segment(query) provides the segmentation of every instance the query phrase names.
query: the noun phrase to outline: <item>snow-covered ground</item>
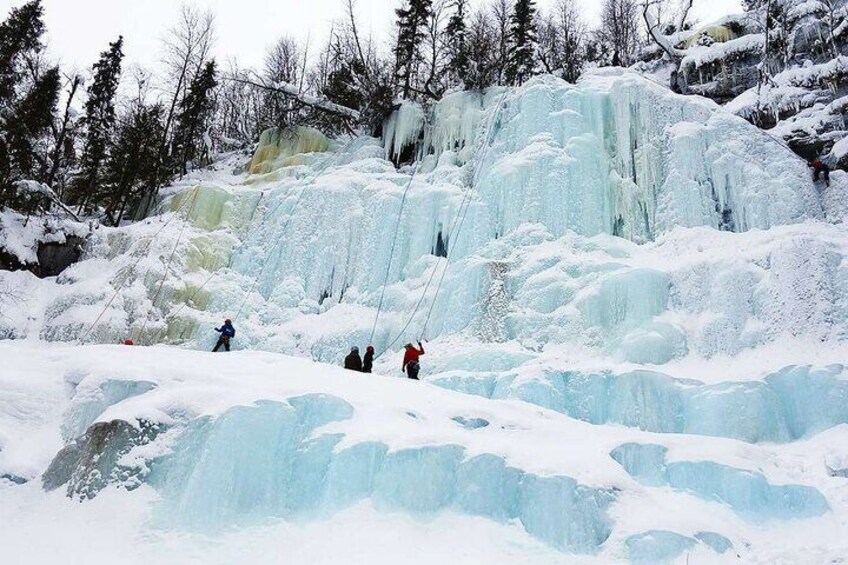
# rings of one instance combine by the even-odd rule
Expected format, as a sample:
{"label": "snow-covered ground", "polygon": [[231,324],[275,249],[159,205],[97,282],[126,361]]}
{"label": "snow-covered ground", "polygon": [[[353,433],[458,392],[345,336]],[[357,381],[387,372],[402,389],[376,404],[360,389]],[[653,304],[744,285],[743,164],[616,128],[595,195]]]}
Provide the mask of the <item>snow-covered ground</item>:
{"label": "snow-covered ground", "polygon": [[[838,474],[848,462],[848,424],[799,442],[750,444],[731,439],[648,432],[629,425],[592,425],[528,403],[481,398],[399,378],[359,374],[279,354],[248,352],[216,355],[164,347],[22,345],[8,342],[0,344],[4,367],[0,382],[0,474],[17,477],[0,485],[0,539],[10,563],[114,561],[115,555],[129,553],[134,562],[252,562],[285,557],[296,562],[431,562],[437,558],[458,563],[670,562],[825,563],[845,555],[848,520],[848,482]],[[75,459],[58,448],[75,436],[83,451],[96,447],[99,457]],[[809,391],[793,389],[798,417],[813,417],[817,407],[803,401]],[[114,431],[103,445],[79,432],[100,424]],[[45,487],[64,472],[70,481],[45,494],[40,476],[46,468]],[[127,422],[139,433],[127,444],[114,422]]]}

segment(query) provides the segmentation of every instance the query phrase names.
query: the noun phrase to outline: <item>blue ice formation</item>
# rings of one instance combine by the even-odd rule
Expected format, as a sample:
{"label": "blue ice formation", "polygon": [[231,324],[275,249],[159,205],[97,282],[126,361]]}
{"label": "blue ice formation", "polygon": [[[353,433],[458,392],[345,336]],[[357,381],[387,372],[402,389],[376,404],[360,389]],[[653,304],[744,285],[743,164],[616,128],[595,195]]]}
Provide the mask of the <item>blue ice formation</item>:
{"label": "blue ice formation", "polygon": [[432,383],[457,391],[498,399],[518,399],[554,410],[593,424],[619,424],[654,432],[691,434],[733,438],[753,443],[765,441],[786,442],[808,436],[848,421],[848,381],[844,377],[844,367],[835,365],[821,369],[799,366],[787,367],[759,381],[726,382],[710,385],[696,381],[675,379],[663,373],[640,370],[622,374],[549,371],[537,378],[521,379],[510,373],[500,377],[492,375],[454,374],[432,379]]}
{"label": "blue ice formation", "polygon": [[625,543],[625,549],[629,560],[635,565],[658,565],[672,562],[684,552],[694,549],[698,541],[719,554],[725,553],[734,546],[725,536],[712,532],[699,532],[693,537],[685,536],[675,532],[659,530],[652,530],[628,537]]}
{"label": "blue ice formation", "polygon": [[757,523],[767,520],[808,518],[822,515],[830,509],[825,498],[816,488],[803,485],[773,485],[760,473],[738,469],[710,461],[665,461],[667,449],[658,445],[630,443],[617,447],[610,455],[637,481],[647,486],[667,486],[687,492],[704,499],[726,504],[746,520]]}
{"label": "blue ice formation", "polygon": [[61,430],[63,439],[67,442],[82,436],[92,423],[109,407],[129,398],[147,393],[155,388],[156,384],[150,381],[136,380],[107,379],[94,385],[78,385],[70,406],[63,416]]}
{"label": "blue ice formation", "polygon": [[444,510],[453,510],[502,522],[518,521],[528,533],[562,551],[593,554],[610,535],[612,524],[606,510],[615,497],[612,490],[585,487],[566,476],[539,476],[508,466],[502,457],[486,454],[466,458],[464,448],[458,445],[438,445],[392,451],[381,442],[365,442],[339,448],[341,434],[320,434],[319,427],[351,418],[352,406],[335,396],[313,394],[290,399],[287,403],[264,401],[252,406],[233,407],[216,419],[206,418],[191,422],[168,454],[153,463],[148,481],[163,494],[159,515],[161,524],[199,530],[215,530],[231,525],[258,523],[271,518],[306,519],[326,516],[367,498],[379,509],[404,511],[423,516]]}

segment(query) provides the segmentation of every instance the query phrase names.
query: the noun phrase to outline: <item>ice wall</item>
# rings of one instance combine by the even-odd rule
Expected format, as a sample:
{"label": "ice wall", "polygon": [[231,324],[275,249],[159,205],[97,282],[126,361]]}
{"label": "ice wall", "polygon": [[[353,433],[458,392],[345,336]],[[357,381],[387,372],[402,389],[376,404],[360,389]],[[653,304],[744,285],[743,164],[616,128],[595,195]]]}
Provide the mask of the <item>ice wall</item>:
{"label": "ice wall", "polygon": [[300,126],[288,128],[271,128],[262,132],[258,144],[248,168],[250,174],[266,174],[277,168],[288,166],[298,163],[296,156],[311,153],[318,153],[327,151],[331,145],[329,141],[319,130],[309,127]]}
{"label": "ice wall", "polygon": [[426,117],[405,103],[387,122],[386,155],[399,156],[402,149],[419,140],[419,154],[440,156],[447,150],[465,151],[470,145],[477,148],[479,175],[474,179],[489,212],[490,231],[495,235],[509,232],[523,223],[539,222],[558,237],[568,230],[585,235],[609,233],[644,242],[677,226],[707,226],[732,231],[766,228],[822,215],[821,205],[801,163],[782,144],[738,118],[701,99],[672,95],[665,89],[635,75],[611,71],[593,73],[574,86],[550,77],[538,78],[517,91],[490,92],[483,96],[456,92],[436,104]]}
{"label": "ice wall", "polygon": [[821,370],[812,370],[808,367],[790,367],[768,376],[763,381],[733,382],[708,385],[695,381],[675,379],[663,373],[642,371],[620,374],[595,374],[550,370],[537,377],[524,377],[508,372],[500,377],[460,376],[455,375],[436,378],[432,382],[449,389],[497,399],[518,399],[551,409],[593,424],[618,424],[655,432],[692,434],[733,438],[752,443],[794,441],[848,422],[848,384],[843,366],[835,366]]}
{"label": "ice wall", "polygon": [[169,454],[154,462],[148,481],[162,492],[162,502],[157,518],[162,525],[212,532],[228,527],[261,523],[276,517],[291,520],[327,517],[362,500],[371,499],[379,510],[408,512],[421,518],[449,509],[501,522],[518,521],[528,533],[561,550],[574,553],[595,553],[610,534],[612,525],[605,511],[615,498],[611,490],[588,488],[565,476],[540,476],[510,467],[502,457],[486,454],[469,456],[461,445],[437,445],[392,451],[382,442],[367,442],[339,447],[343,435],[320,432],[320,428],[331,422],[350,419],[354,408],[342,399],[326,395],[308,395],[289,399],[286,403],[265,401],[254,406],[234,407],[215,418],[193,420],[172,445]]}
{"label": "ice wall", "polygon": [[[163,210],[179,216],[163,233],[155,235],[167,213],[142,225],[104,231],[92,241],[88,260],[64,273],[60,287],[48,300],[41,320],[7,322],[51,340],[78,339],[97,320],[87,340],[115,342],[140,332],[144,343],[173,342],[206,348],[212,326],[225,317],[238,317],[240,331],[236,346],[291,352],[333,362],[352,343],[371,341],[379,349],[422,338],[448,336],[499,343],[513,340],[535,353],[553,344],[570,344],[615,361],[661,364],[689,355],[735,355],[788,335],[825,341],[845,339],[848,310],[844,233],[802,220],[819,218],[822,210],[805,166],[765,133],[705,101],[675,95],[635,75],[604,70],[573,86],[549,77],[537,79],[518,89],[451,94],[427,110],[405,102],[385,124],[383,140],[362,137],[333,143],[307,128],[265,131],[250,167],[258,174],[200,173],[167,192]],[[418,159],[399,168],[385,158],[399,159],[404,151]],[[383,309],[371,340],[372,326],[382,296]],[[173,245],[176,260],[165,268]],[[236,160],[220,168],[245,166]],[[121,295],[108,303],[117,286]],[[189,227],[180,235],[186,214]]]}
{"label": "ice wall", "polygon": [[[388,281],[382,321],[374,340],[379,348],[388,344],[407,326],[401,341],[464,332],[507,339],[529,337],[542,343],[580,339],[634,362],[663,363],[696,349],[707,354],[748,347],[769,338],[743,334],[736,321],[694,337],[661,316],[676,305],[675,281],[664,269],[644,268],[608,275],[586,272],[553,282],[544,289],[550,314],[569,298],[567,287],[590,282],[595,292],[575,297],[576,317],[559,327],[542,316],[521,318],[509,302],[516,295],[527,295],[525,282],[512,275],[518,261],[494,267],[505,255],[493,242],[509,237],[518,245],[577,235],[616,234],[642,243],[681,227],[703,226],[736,232],[794,223],[821,216],[821,207],[804,165],[766,134],[708,102],[675,95],[633,75],[598,74],[575,86],[550,78],[538,79],[517,90],[451,94],[427,111],[405,102],[385,124],[382,151],[367,142],[351,145],[299,172],[289,173],[266,192],[267,207],[231,261],[232,269],[258,282],[246,305],[249,316],[263,312],[264,323],[289,324],[293,317],[282,313],[293,308],[326,314],[325,325],[339,327],[338,333],[309,337],[315,330],[305,324],[290,329],[303,337],[303,347],[325,359],[324,352],[369,338],[368,313],[377,306],[384,281]],[[505,290],[496,318],[487,301],[495,272]],[[418,162],[397,170],[381,156],[399,158],[405,149],[418,155]],[[437,301],[435,293],[446,262],[437,250],[447,241],[451,258]],[[534,225],[539,236],[526,233]],[[489,331],[490,321],[502,329]],[[352,325],[351,316],[365,318]]]}
{"label": "ice wall", "polygon": [[621,464],[636,480],[651,486],[668,486],[688,492],[702,498],[727,505],[747,520],[758,523],[770,520],[802,519],[822,515],[830,509],[824,496],[814,488],[802,485],[771,485],[761,473],[737,469],[710,461],[684,461],[664,462],[667,449],[658,445],[625,444],[613,451],[610,456]]}

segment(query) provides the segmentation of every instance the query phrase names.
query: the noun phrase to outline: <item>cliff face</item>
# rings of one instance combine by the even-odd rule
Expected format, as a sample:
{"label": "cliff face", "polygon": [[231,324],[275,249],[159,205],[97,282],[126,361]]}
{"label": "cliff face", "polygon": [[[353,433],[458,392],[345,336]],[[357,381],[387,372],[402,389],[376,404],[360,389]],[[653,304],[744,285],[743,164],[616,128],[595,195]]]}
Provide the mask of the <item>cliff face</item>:
{"label": "cliff face", "polygon": [[[765,6],[753,6],[745,13],[726,17],[716,22],[673,34],[667,38],[681,56],[671,68],[678,89],[685,94],[701,95],[726,105],[731,111],[780,137],[798,154],[806,159],[825,158],[834,167],[845,168],[848,164],[848,145],[838,143],[848,134],[845,123],[848,89],[848,5],[845,0],[779,0],[768,3],[768,18]],[[655,48],[646,53],[647,58],[656,57],[660,52]]]}

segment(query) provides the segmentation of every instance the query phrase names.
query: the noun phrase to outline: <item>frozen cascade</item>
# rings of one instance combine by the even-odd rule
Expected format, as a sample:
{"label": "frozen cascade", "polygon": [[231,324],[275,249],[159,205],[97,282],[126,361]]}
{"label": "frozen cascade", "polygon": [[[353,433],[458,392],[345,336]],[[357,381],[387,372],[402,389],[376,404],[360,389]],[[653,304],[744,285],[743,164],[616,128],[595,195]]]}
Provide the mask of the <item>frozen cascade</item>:
{"label": "frozen cascade", "polygon": [[626,444],[616,448],[610,456],[619,463],[638,481],[650,486],[667,486],[686,491],[702,498],[726,504],[746,519],[756,523],[777,519],[799,519],[822,515],[829,510],[828,502],[817,489],[803,485],[772,485],[759,473],[737,469],[710,461],[683,461],[665,462],[667,448],[657,445]]}
{"label": "frozen cascade", "polygon": [[[196,330],[238,313],[240,331],[237,346],[295,353],[334,362],[350,343],[367,339],[385,278],[403,194],[409,186],[388,275],[383,314],[373,342],[377,349],[421,337],[427,312],[433,311],[424,337],[477,336],[500,343],[515,340],[535,352],[553,344],[569,343],[617,360],[660,365],[693,353],[706,356],[735,353],[770,342],[787,333],[827,340],[848,337],[848,278],[840,231],[801,220],[820,217],[821,209],[804,165],[766,134],[705,101],[674,95],[633,74],[593,73],[577,85],[542,77],[519,89],[450,94],[428,112],[405,102],[385,125],[383,142],[366,137],[331,143],[309,128],[266,131],[254,158],[257,174],[202,175],[164,192],[163,212],[184,213],[193,201],[189,230],[169,274],[163,265],[180,232],[179,219],[150,244],[161,219],[116,230],[102,228],[89,245],[88,260],[68,268],[36,331],[49,341],[80,338],[121,280],[125,287],[90,334],[89,341],[114,342],[135,334],[142,343],[173,342],[206,348],[207,335]],[[399,170],[384,157],[399,138],[399,151],[416,144],[420,160]],[[2,331],[26,332],[30,322],[0,318]],[[446,265],[447,246],[451,257],[438,298],[434,290]],[[135,271],[131,266],[151,247],[149,256]],[[163,279],[163,291],[157,305],[151,299]]]}
{"label": "frozen cascade", "polygon": [[[786,519],[804,520],[809,532],[844,519],[842,488],[848,460],[843,439],[848,426],[848,377],[844,368],[848,326],[848,239],[832,187],[826,219],[805,165],[772,137],[703,100],[674,95],[628,72],[594,71],[576,86],[541,77],[518,89],[452,94],[426,110],[405,102],[384,125],[384,138],[329,140],[313,129],[273,130],[263,135],[252,162],[237,154],[164,190],[157,215],[134,225],[94,230],[84,259],[50,281],[0,271],[0,285],[11,282],[33,302],[1,305],[0,334],[67,342],[79,338],[97,318],[86,341],[115,343],[130,336],[145,345],[166,342],[204,351],[223,317],[236,319],[238,352],[218,357],[175,348],[56,347],[37,361],[53,368],[62,397],[45,485],[85,498],[113,485],[157,491],[156,525],[202,531],[287,520],[327,519],[360,504],[427,518],[453,513],[487,518],[560,550],[647,563],[670,562],[689,552],[699,555],[761,551]],[[255,350],[275,351],[337,364],[350,346],[368,341],[389,263],[385,300],[373,346],[428,338],[422,386],[384,377],[362,377]],[[16,425],[0,431],[0,474],[33,484],[45,466],[20,465],[20,431]],[[629,511],[648,500],[662,509],[682,506],[688,520]],[[391,349],[375,365],[376,374],[399,377],[399,353]],[[18,415],[16,393],[1,395],[0,428]],[[167,262],[191,210],[173,265]]]}
{"label": "frozen cascade", "polygon": [[358,443],[338,450],[341,434],[314,434],[315,430],[331,422],[349,418],[353,408],[341,399],[317,395],[289,399],[287,404],[263,402],[256,406],[232,408],[214,420],[194,421],[173,446],[172,453],[155,465],[149,480],[162,491],[164,499],[160,519],[172,525],[205,530],[275,518],[298,519],[325,517],[369,497],[379,508],[425,514],[451,509],[503,522],[518,520],[530,534],[566,552],[593,553],[608,538],[611,526],[604,510],[614,499],[612,492],[584,487],[567,477],[540,477],[508,466],[503,458],[492,455],[465,456],[462,446],[450,445],[392,451],[379,442]]}
{"label": "frozen cascade", "polygon": [[[451,242],[451,264],[430,327],[432,336],[457,333],[480,324],[487,315],[481,305],[490,287],[490,274],[479,261],[493,241],[508,236],[520,242],[522,230],[535,225],[550,238],[619,234],[641,242],[662,236],[677,226],[702,226],[739,231],[793,223],[821,216],[821,207],[803,164],[766,134],[709,103],[672,95],[638,77],[597,75],[575,86],[551,79],[539,79],[518,90],[487,93],[483,98],[457,93],[434,105],[431,124],[425,125],[422,110],[405,103],[385,125],[385,142],[399,150],[420,138],[421,163],[397,171],[362,144],[350,149],[363,156],[358,161],[342,152],[327,158],[312,177],[308,170],[283,180],[266,195],[266,204],[244,244],[235,250],[231,268],[249,278],[260,276],[256,294],[247,303],[248,315],[262,311],[266,326],[277,309],[304,308],[303,299],[319,301],[320,312],[341,301],[337,315],[358,305],[375,308],[383,282],[402,196],[411,182],[388,279],[386,327],[378,328],[375,346],[384,347],[411,313],[433,269],[443,269],[443,261],[433,256],[442,240]],[[687,340],[674,325],[656,320],[674,298],[667,275],[644,268],[601,281],[598,295],[579,306],[585,323],[602,334],[598,337],[631,361],[661,363],[688,353]],[[340,341],[361,341],[367,323],[355,328],[340,326],[338,335],[320,337],[327,342],[307,346],[321,360]],[[761,337],[743,335],[734,326],[712,329],[736,342],[718,348],[753,346]],[[625,322],[640,321],[629,327],[603,311],[625,294],[632,310]],[[516,338],[534,330],[514,316],[506,325]],[[456,227],[466,190],[474,191],[460,231]],[[404,339],[415,339],[424,321],[421,314]],[[463,165],[469,147],[475,148],[479,163],[473,158]],[[478,171],[474,187],[467,186],[473,170]],[[229,298],[212,306],[226,311]],[[424,300],[425,311],[433,297],[432,288]],[[543,341],[561,341],[561,336],[547,335]],[[303,298],[293,305],[292,292]],[[302,253],[317,246],[321,253]]]}
{"label": "frozen cascade", "polygon": [[495,399],[518,399],[554,410],[593,424],[618,424],[655,432],[691,434],[733,438],[748,442],[787,442],[806,437],[841,424],[848,424],[848,381],[844,367],[835,366],[821,370],[812,370],[808,367],[789,367],[760,381],[730,382],[708,385],[696,381],[675,379],[662,373],[642,371],[620,374],[593,374],[550,370],[535,378],[519,377],[507,371],[503,376],[453,375],[437,377],[430,382],[446,388]]}
{"label": "frozen cascade", "polygon": [[[69,383],[75,388],[62,418],[65,441],[42,476],[41,486],[83,501],[102,496],[105,505],[123,488],[122,497],[155,492],[148,524],[166,531],[219,535],[282,523],[325,522],[363,504],[379,512],[404,513],[417,523],[431,523],[448,515],[467,515],[515,529],[560,552],[596,556],[603,561],[670,562],[686,551],[709,561],[731,550],[745,559],[766,549],[769,536],[804,520],[804,530],[832,524],[842,510],[838,470],[845,467],[837,446],[848,425],[805,443],[751,445],[724,438],[704,438],[640,431],[638,419],[620,425],[590,424],[523,403],[485,399],[384,376],[357,376],[338,368],[269,353],[243,352],[217,356],[174,348],[100,346],[54,349],[40,363],[40,372],[61,390]],[[811,404],[830,411],[821,398],[846,405],[839,393],[825,385],[827,375],[798,370],[768,378],[770,386],[794,389],[799,378],[819,395],[780,408],[795,420],[786,426],[798,433],[814,415]],[[4,357],[15,366],[32,353],[5,345]],[[582,397],[590,404],[607,393],[591,385]],[[626,408],[629,415],[659,410],[655,405]],[[824,459],[825,465],[795,466],[801,455],[812,463]],[[633,505],[645,508],[646,502],[658,512],[634,512]],[[661,514],[674,504],[683,507],[666,518]],[[85,431],[71,440],[67,435],[85,426]],[[829,379],[841,380],[835,367]],[[0,425],[9,416],[0,411]],[[641,390],[633,398],[652,394]]]}

